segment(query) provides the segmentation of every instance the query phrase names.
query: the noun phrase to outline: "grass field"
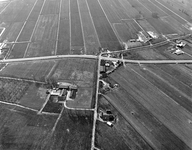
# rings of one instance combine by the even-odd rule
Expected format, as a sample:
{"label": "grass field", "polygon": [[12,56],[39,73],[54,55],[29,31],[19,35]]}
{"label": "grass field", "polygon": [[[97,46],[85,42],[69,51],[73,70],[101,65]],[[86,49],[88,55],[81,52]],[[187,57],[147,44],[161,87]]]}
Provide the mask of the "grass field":
{"label": "grass field", "polygon": [[60,19],[59,26],[58,44],[57,49],[57,53],[58,55],[65,54],[69,54],[70,52],[70,18],[69,13],[70,9],[69,0],[62,0],[61,7]]}
{"label": "grass field", "polygon": [[49,142],[48,140],[44,148],[45,149],[51,149],[51,148],[55,149],[59,149],[72,150],[70,149],[77,150],[87,150],[91,149],[91,137],[92,125],[92,121],[93,113],[91,112],[87,113],[84,115],[79,115],[80,112],[77,111],[77,114],[72,113],[74,112],[69,112],[66,110],[64,110],[62,114],[61,118],[53,134],[52,138],[50,138]]}
{"label": "grass field", "polygon": [[99,121],[97,121],[96,138],[96,146],[100,148],[103,148],[107,150],[123,150],[142,149],[146,149],[148,150],[153,149],[150,146],[141,136],[131,125],[119,112],[112,104],[111,106],[111,102],[106,100],[106,99],[101,96],[99,100],[99,109],[106,110],[110,109],[114,115],[118,117],[116,122],[112,128],[108,127],[106,124]]}
{"label": "grass field", "polygon": [[45,101],[47,96],[46,92],[47,88],[43,85],[38,83],[34,83],[29,86],[29,87],[25,92],[21,99],[20,99],[18,103],[21,105],[31,108],[35,109],[36,110],[40,110],[42,106]]}
{"label": "grass field", "polygon": [[[191,118],[190,113],[186,111],[187,105],[192,102],[188,101],[182,100],[186,105],[184,108],[182,105],[178,105],[173,101],[177,101],[177,98],[172,96],[178,93],[173,91],[176,90],[168,83],[163,79],[165,76],[158,79],[158,77],[154,72],[150,72],[151,76],[147,73],[148,69],[142,69],[141,67],[134,65],[127,65],[126,69],[121,68],[116,72],[110,76],[113,80],[121,86],[118,90],[108,94],[110,98],[112,103],[117,107],[121,114],[125,116],[129,122],[131,122],[139,133],[146,138],[146,139],[153,147],[169,149],[180,149],[184,148],[189,149],[190,145],[191,134],[191,127],[188,122]],[[167,84],[169,91],[165,91],[166,84]],[[119,101],[115,101],[115,99],[122,99]],[[170,83],[172,78],[168,79]],[[160,80],[157,84],[154,83]],[[158,87],[162,85],[162,88]],[[131,115],[132,113],[132,117],[128,117]],[[154,79],[151,77],[154,76]]]}
{"label": "grass field", "polygon": [[1,119],[0,128],[1,149],[12,149],[16,150],[23,149],[38,149],[44,146],[44,140],[48,138],[50,135],[51,129],[52,129],[57,118],[56,116],[41,115],[37,115],[35,112],[21,108],[17,107],[12,107],[8,105],[0,104],[1,110],[0,117]]}
{"label": "grass field", "polygon": [[[96,95],[97,60],[81,58],[59,58],[55,59],[32,61],[14,62],[0,65],[0,142],[0,149],[11,150],[40,149],[51,150],[55,149],[76,150],[89,150],[93,141],[96,146],[92,149],[121,150],[144,150],[158,149],[173,150],[188,150],[192,149],[192,129],[191,125],[192,119],[192,92],[191,88],[192,84],[192,65],[171,64],[167,65],[140,65],[127,64],[119,68],[109,75],[105,80],[111,83],[117,83],[119,87],[106,93],[105,97],[99,97],[98,103],[98,109],[109,109],[114,113],[117,118],[116,122],[112,128],[97,120],[95,121],[94,107]],[[0,42],[6,40],[15,42],[7,54],[6,58],[17,58],[32,57],[75,54],[96,55],[100,47],[108,48],[113,51],[122,49],[122,42],[126,42],[131,39],[136,39],[139,31],[152,31],[169,37],[173,34],[177,33],[180,35],[192,33],[182,25],[187,23],[189,18],[167,5],[161,0],[41,0],[15,0],[4,3],[0,2],[0,28],[6,28],[0,38]],[[169,44],[155,48],[139,49],[130,51],[125,54],[127,59],[162,60],[191,59],[191,48],[189,43],[184,49],[184,55],[174,55],[168,50]],[[75,100],[67,100],[63,105],[53,101],[58,97],[46,95],[48,81],[65,82],[76,84],[78,89]],[[94,134],[94,128],[96,128],[95,139],[91,136]],[[160,41],[152,41],[151,44],[153,44]],[[1,60],[5,56],[1,55]]]}
{"label": "grass field", "polygon": [[[27,47],[26,44],[15,44],[9,54],[8,58],[15,58],[30,57],[69,54],[96,54],[99,47],[107,47],[111,50],[115,50],[122,49],[122,45],[119,43],[136,36],[134,34],[141,30],[139,29],[136,24],[132,24],[137,28],[133,30],[129,22],[134,22],[134,19],[146,19],[147,23],[147,29],[152,29],[161,34],[175,34],[173,33],[186,34],[190,32],[181,25],[186,23],[186,19],[187,17],[182,14],[183,19],[175,14],[170,10],[170,6],[166,8],[155,0],[146,1],[142,0],[81,0],[59,0],[56,2],[53,0],[30,0],[26,2],[17,0],[10,3],[0,15],[2,21],[0,27],[5,27],[6,29],[0,40],[2,42],[5,38],[9,41],[28,42]],[[122,32],[127,30],[124,23],[128,21],[128,28],[131,28],[129,32]],[[153,14],[157,14],[159,18],[154,18]]]}
{"label": "grass field", "polygon": [[48,61],[39,61],[33,62],[33,61],[17,63],[10,64],[3,69],[0,73],[0,76],[16,77],[19,78],[35,80],[40,81],[45,81],[46,76],[48,75],[53,66],[54,66],[55,62],[54,60],[50,61],[50,60]]}
{"label": "grass field", "polygon": [[30,83],[19,81],[16,80],[16,81],[9,79],[11,80],[7,79],[0,79],[0,84],[1,92],[0,96],[1,101],[3,101],[13,103],[18,103],[20,99],[29,87],[30,85]]}

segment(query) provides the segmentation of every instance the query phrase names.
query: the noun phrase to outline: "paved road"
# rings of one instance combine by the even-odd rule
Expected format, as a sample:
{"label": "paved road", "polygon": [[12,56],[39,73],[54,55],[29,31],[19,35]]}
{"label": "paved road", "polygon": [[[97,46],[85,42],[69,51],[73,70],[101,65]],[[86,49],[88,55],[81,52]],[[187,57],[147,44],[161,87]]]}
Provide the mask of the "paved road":
{"label": "paved road", "polygon": [[56,59],[67,58],[86,58],[95,59],[98,57],[94,55],[56,55],[54,56],[50,56],[38,57],[26,58],[10,59],[6,59],[0,60],[0,63],[4,63],[19,62],[23,62],[27,61],[40,60]]}
{"label": "paved road", "polygon": [[[192,63],[192,59],[190,60],[131,60],[119,58],[111,58],[99,56],[99,57],[100,58],[104,60],[118,61],[118,60],[122,61],[122,60],[127,63],[144,64],[190,64]],[[39,57],[28,58],[12,59],[0,60],[0,63],[5,63],[22,62],[28,61],[41,60],[55,59],[68,58],[80,58],[97,59],[98,57],[98,56],[92,55],[59,55],[55,56],[51,56]]]}

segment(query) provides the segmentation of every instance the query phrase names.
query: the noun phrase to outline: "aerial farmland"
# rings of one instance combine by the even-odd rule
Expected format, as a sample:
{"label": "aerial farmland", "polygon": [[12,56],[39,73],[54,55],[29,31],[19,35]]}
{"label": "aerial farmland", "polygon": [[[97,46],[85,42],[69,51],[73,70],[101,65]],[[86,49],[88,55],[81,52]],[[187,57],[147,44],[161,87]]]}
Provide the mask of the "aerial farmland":
{"label": "aerial farmland", "polygon": [[0,120],[0,150],[111,150],[192,150],[192,28],[192,16],[186,10],[183,2],[172,5],[173,1],[159,0],[0,0]]}

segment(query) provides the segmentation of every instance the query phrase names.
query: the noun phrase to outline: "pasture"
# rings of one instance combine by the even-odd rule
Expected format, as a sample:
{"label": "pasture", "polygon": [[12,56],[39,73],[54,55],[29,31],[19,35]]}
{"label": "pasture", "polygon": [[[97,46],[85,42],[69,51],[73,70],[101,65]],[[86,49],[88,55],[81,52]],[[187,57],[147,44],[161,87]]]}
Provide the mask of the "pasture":
{"label": "pasture", "polygon": [[[178,33],[179,34],[186,34],[191,32],[182,26],[188,23],[184,20],[188,18],[184,14],[180,15],[185,18],[183,19],[174,14],[170,9],[163,6],[155,0],[148,1],[142,0],[84,0],[59,0],[56,2],[52,0],[30,0],[25,3],[24,1],[15,0],[15,1],[2,5],[2,11],[0,14],[0,27],[5,27],[5,32],[0,38],[1,41],[5,40],[19,42],[13,45],[13,47],[5,58],[15,58],[32,57],[69,54],[97,54],[99,47],[107,47],[111,50],[122,50],[122,43],[132,38],[136,38],[138,33],[141,29],[147,31],[150,29],[157,33],[166,35]],[[154,43],[162,41],[158,40]]]}

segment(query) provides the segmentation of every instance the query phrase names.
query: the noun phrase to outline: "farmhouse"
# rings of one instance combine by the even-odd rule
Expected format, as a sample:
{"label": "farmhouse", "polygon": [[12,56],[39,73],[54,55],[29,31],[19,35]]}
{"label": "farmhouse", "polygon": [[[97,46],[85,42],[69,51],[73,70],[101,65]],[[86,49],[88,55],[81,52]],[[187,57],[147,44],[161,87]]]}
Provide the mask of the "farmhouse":
{"label": "farmhouse", "polygon": [[63,97],[62,99],[60,98],[59,101],[60,102],[64,101],[65,100],[70,100],[75,99],[77,91],[78,90],[77,85],[72,84],[63,82],[58,82],[57,85],[58,83],[58,87],[56,88],[54,88],[48,91],[48,92],[50,95],[51,96],[55,96],[59,98],[59,97]]}

